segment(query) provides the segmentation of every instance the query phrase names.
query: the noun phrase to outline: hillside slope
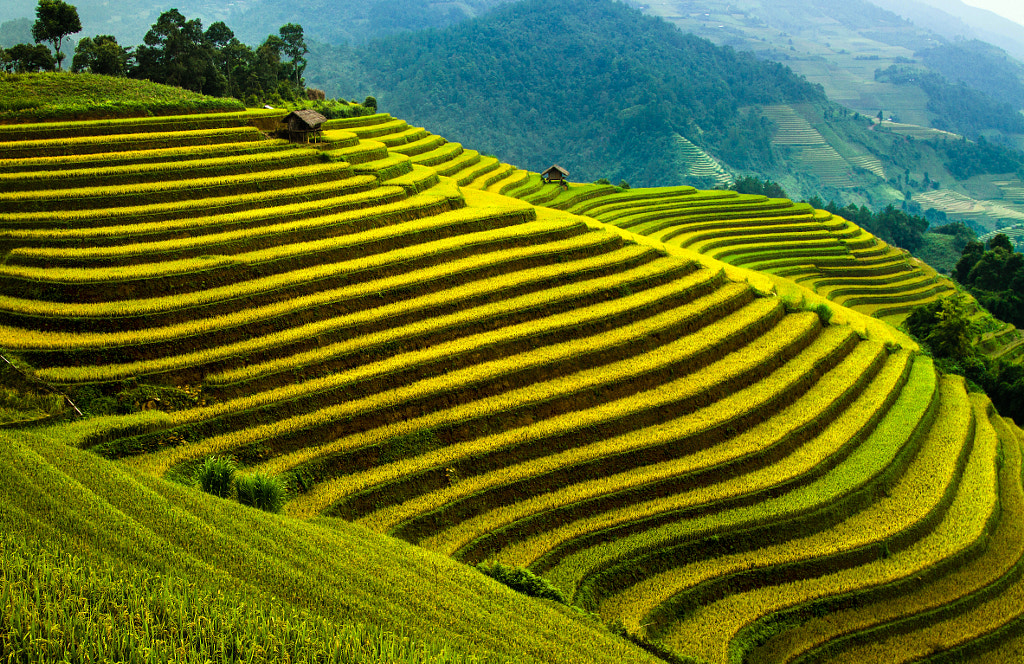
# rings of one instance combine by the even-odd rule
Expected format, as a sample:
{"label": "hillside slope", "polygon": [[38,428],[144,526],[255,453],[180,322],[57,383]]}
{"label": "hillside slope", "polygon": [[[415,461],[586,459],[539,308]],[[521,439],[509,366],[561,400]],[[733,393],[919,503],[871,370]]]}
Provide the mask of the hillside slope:
{"label": "hillside slope", "polygon": [[[5,570],[49,569],[54,582],[36,598],[30,585],[3,615],[11,626],[55,603],[81,555],[97,573],[97,593],[130,566],[129,609],[160,618],[170,634],[191,633],[194,609],[147,609],[181,603],[183,584],[196,584],[228,614],[261,647],[294,647],[296,624],[315,625],[315,643],[352,642],[352,622],[370,624],[370,652],[401,628],[426,661],[652,661],[571,609],[520,599],[454,562],[495,560],[541,574],[580,606],[698,662],[879,661],[978,656],[1009,645],[1022,629],[1021,433],[955,377],[941,376],[904,336],[874,317],[820,300],[789,277],[822,290],[851,280],[850,306],[895,307],[939,297],[943,284],[924,268],[842,219],[787,200],[681,187],[622,192],[611,186],[558,186],[386,114],[331,121],[317,144],[289,144],[258,131],[265,113],[0,126],[0,348],[28,377],[63,391],[93,418],[43,431],[3,434]],[[285,516],[269,516],[185,486],[210,454],[235,458],[242,477],[274,476],[289,489]],[[208,632],[180,646],[202,659]],[[37,553],[51,544],[62,551],[55,560]]]}

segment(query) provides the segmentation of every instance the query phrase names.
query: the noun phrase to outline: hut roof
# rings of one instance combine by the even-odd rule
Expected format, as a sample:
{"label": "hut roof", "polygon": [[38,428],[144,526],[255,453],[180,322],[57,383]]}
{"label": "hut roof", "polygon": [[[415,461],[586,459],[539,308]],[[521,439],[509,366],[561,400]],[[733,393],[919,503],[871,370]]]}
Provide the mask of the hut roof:
{"label": "hut roof", "polygon": [[325,116],[317,112],[310,109],[303,109],[289,113],[283,120],[286,124],[293,116],[297,118],[311,130],[318,129],[321,124],[327,120]]}
{"label": "hut roof", "polygon": [[552,173],[556,171],[560,173],[564,177],[568,177],[569,173],[567,170],[556,164],[550,167],[541,174],[545,176]]}

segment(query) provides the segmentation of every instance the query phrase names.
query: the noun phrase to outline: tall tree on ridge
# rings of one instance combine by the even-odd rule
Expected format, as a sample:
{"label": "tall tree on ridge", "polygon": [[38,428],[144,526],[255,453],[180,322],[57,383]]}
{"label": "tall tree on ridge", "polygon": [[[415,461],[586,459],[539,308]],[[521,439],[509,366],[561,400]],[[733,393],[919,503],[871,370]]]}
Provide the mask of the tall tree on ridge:
{"label": "tall tree on ridge", "polygon": [[75,6],[68,4],[62,0],[40,0],[36,9],[37,19],[32,28],[32,35],[37,43],[46,41],[52,45],[56,54],[55,59],[60,70],[64,55],[61,51],[62,43],[65,38],[82,30],[81,23]]}
{"label": "tall tree on ridge", "polygon": [[291,63],[295,78],[294,82],[297,87],[302,87],[301,76],[307,62],[304,57],[308,52],[308,48],[304,40],[303,29],[301,25],[290,23],[281,27],[278,31],[283,42],[283,52],[291,58]]}

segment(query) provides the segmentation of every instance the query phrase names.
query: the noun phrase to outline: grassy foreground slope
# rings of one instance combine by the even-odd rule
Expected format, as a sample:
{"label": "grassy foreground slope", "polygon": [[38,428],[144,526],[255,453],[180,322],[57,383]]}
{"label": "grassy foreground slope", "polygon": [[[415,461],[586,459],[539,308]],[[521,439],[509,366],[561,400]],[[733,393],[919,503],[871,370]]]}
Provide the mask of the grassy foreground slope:
{"label": "grassy foreground slope", "polygon": [[146,651],[154,661],[437,662],[618,662],[655,661],[602,628],[599,623],[552,603],[527,598],[450,559],[337,520],[300,521],[261,512],[125,468],[119,464],[70,448],[66,430],[0,433],[0,581],[0,656],[14,662],[91,661],[136,661]]}
{"label": "grassy foreground slope", "polygon": [[[12,552],[4,566],[62,579],[83,564],[98,570],[93,587],[108,588],[126,565],[146,592],[120,601],[134,608],[161,598],[149,616],[193,615],[177,583],[195,584],[260,644],[296,642],[294,624],[315,625],[316,643],[351,642],[353,623],[369,624],[371,648],[390,647],[399,628],[413,639],[408,648],[517,661],[645,661],[646,656],[568,609],[516,598],[455,563],[494,560],[539,572],[580,606],[699,662],[828,661],[889,638],[900,644],[861,659],[971,657],[1008,644],[1021,632],[1020,433],[957,379],[944,377],[892,327],[849,308],[822,309],[790,278],[861,280],[883,307],[892,275],[908,301],[937,296],[929,273],[847,222],[787,201],[678,188],[624,192],[598,186],[560,188],[385,114],[330,122],[316,146],[268,139],[243,114],[0,127],[0,348],[34,379],[60,388],[98,418],[4,435],[6,550],[59,549],[56,559]],[[286,516],[268,516],[184,486],[208,455],[232,456],[246,476],[273,475],[289,489]],[[204,652],[209,639],[200,622],[185,650]],[[36,611],[31,588],[9,605]],[[810,621],[849,610],[838,625]],[[168,617],[166,632],[193,634]],[[778,297],[784,283],[806,298]]]}

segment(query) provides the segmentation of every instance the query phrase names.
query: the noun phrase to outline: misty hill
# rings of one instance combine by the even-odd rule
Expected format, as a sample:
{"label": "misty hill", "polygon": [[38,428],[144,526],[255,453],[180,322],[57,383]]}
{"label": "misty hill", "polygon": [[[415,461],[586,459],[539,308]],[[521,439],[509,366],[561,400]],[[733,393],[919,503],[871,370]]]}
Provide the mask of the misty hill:
{"label": "misty hill", "polygon": [[758,113],[747,109],[754,105],[826,101],[823,92],[784,67],[711,44],[611,0],[563,2],[555,13],[546,1],[528,0],[447,29],[380,40],[366,48],[347,52],[359,68],[356,77],[365,87],[351,93],[373,93],[390,112],[433,127],[453,139],[477,144],[511,162],[541,170],[556,161],[580,179],[628,177],[635,185],[679,182],[677,135],[701,149],[710,149],[738,168],[763,169],[774,164],[769,123]]}

